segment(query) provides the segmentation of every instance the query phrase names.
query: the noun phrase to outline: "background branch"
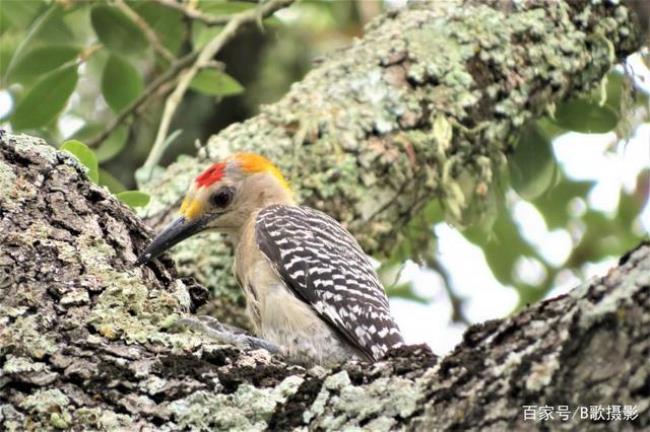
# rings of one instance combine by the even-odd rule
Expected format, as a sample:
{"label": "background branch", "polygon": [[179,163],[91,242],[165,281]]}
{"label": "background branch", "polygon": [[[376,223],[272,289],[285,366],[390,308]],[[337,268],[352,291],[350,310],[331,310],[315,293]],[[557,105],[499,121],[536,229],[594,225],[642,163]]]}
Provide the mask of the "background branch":
{"label": "background branch", "polygon": [[156,34],[141,16],[134,11],[122,0],[115,0],[116,6],[136,24],[141,30],[155,51],[163,57],[167,62],[172,62],[175,58],[175,56],[161,44],[159,39]]}
{"label": "background branch", "polygon": [[164,151],[165,144],[171,122],[175,112],[192,80],[201,68],[209,64],[213,58],[223,47],[227,42],[233,38],[240,28],[261,18],[269,16],[278,10],[291,4],[294,0],[271,0],[255,9],[242,12],[233,16],[228,22],[222,31],[205,45],[190,68],[181,75],[175,89],[167,98],[154,143],[143,166],[144,169],[149,169],[157,165]]}
{"label": "background branch", "polygon": [[110,121],[107,127],[99,134],[87,143],[90,147],[96,147],[102,142],[133,113],[151,97],[156,94],[157,90],[166,84],[176,79],[178,75],[183,69],[191,64],[198,57],[198,52],[191,52],[172,63],[164,73],[156,77],[144,90],[138,97],[125,108],[114,118]]}
{"label": "background branch", "polygon": [[188,18],[192,20],[197,20],[209,26],[224,25],[228,23],[231,17],[227,16],[214,16],[205,14],[198,10],[192,8],[185,4],[172,0],[153,0],[157,3],[167,7],[171,8],[180,12]]}

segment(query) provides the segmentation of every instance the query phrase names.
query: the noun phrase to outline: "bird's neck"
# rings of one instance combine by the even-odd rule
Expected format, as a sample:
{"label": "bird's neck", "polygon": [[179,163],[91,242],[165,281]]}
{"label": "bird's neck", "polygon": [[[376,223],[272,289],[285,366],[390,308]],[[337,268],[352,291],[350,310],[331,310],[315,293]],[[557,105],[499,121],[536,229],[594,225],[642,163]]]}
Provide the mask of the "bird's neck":
{"label": "bird's neck", "polygon": [[255,223],[258,213],[263,209],[272,205],[296,205],[292,192],[274,179],[259,177],[245,185],[246,190],[241,193],[248,198],[248,201],[242,205],[239,212],[235,217],[238,223],[231,225],[235,228],[226,232],[230,238],[235,248],[248,236],[255,231]]}

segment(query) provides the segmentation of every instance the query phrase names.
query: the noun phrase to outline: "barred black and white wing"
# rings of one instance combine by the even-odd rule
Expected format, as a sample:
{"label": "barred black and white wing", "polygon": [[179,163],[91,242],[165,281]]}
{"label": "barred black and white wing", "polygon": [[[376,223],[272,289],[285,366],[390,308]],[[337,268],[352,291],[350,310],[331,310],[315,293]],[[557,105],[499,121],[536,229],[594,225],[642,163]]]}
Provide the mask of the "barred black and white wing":
{"label": "barred black and white wing", "polygon": [[280,276],[296,296],[311,306],[324,321],[347,342],[370,359],[379,359],[392,347],[401,345],[403,341],[398,328],[391,316],[386,295],[370,262],[354,238],[334,219],[319,211],[306,207],[282,205],[272,205],[259,212],[256,221],[256,240],[260,249],[269,259]]}

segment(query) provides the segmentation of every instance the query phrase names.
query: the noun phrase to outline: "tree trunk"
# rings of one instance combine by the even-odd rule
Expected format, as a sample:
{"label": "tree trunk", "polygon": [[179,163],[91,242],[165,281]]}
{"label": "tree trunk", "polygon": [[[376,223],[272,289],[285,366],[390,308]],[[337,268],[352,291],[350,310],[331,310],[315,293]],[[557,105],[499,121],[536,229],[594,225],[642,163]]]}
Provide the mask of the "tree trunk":
{"label": "tree trunk", "polygon": [[[132,265],[150,233],[137,217],[105,190],[88,182],[76,160],[30,137],[0,134],[0,430],[72,429],[77,430],[279,430],[304,429],[430,430],[623,429],[650,427],[650,244],[642,245],[602,279],[585,284],[567,295],[539,303],[511,318],[472,326],[454,352],[439,360],[424,347],[407,347],[372,366],[352,362],[332,370],[291,366],[263,351],[242,352],[192,333],[173,333],[171,324],[206,301],[207,290],[190,279],[180,278],[167,258],[141,268]],[[493,173],[504,157],[510,137],[524,121],[537,115],[548,105],[595,84],[614,62],[609,46],[620,57],[636,49],[640,38],[631,13],[625,6],[527,2],[508,13],[481,5],[456,10],[445,2],[430,2],[423,9],[390,14],[372,24],[365,39],[321,65],[283,99],[250,121],[233,126],[212,139],[207,150],[214,159],[242,147],[266,152],[290,174],[305,201],[343,220],[371,253],[386,253],[400,233],[394,227],[409,220],[422,204],[435,197],[444,199],[450,219],[465,222],[490,195]],[[161,220],[205,161],[185,157],[148,183],[149,190],[160,193],[149,215],[151,221]],[[213,287],[227,284],[227,252],[220,240],[201,240],[211,245],[192,267],[198,244],[175,250],[186,273],[196,275]],[[596,406],[634,406],[637,418],[626,421],[582,421],[580,408]],[[525,419],[526,405],[568,406],[573,418],[542,423]]]}

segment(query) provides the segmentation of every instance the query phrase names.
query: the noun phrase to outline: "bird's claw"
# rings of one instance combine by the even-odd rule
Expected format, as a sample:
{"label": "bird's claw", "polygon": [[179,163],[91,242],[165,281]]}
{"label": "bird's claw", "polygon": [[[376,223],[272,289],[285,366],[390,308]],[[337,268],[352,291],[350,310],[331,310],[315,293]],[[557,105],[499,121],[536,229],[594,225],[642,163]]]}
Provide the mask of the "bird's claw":
{"label": "bird's claw", "polygon": [[173,327],[178,328],[188,328],[205,335],[221,343],[235,346],[244,349],[257,349],[262,348],[272,353],[279,353],[279,348],[275,345],[263,339],[248,335],[241,329],[222,323],[210,316],[202,315],[203,316],[181,318],[174,323]]}

